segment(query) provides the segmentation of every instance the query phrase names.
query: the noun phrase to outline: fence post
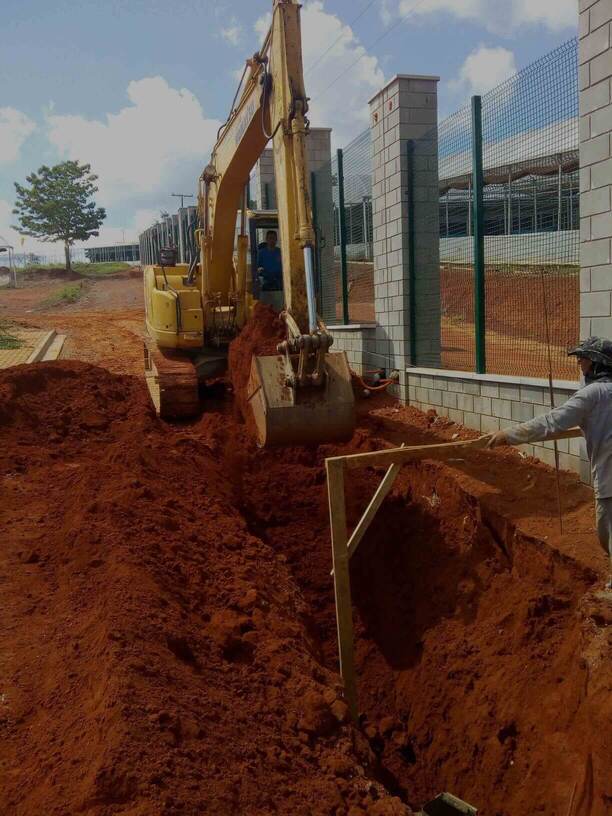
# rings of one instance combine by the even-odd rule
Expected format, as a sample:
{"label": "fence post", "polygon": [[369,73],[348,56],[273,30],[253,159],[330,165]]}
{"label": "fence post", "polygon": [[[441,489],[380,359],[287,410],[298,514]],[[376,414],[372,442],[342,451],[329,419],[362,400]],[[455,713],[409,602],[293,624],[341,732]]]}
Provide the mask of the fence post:
{"label": "fence post", "polygon": [[316,290],[317,305],[319,314],[323,314],[322,293],[322,274],[321,265],[320,246],[321,234],[318,223],[318,218],[316,173],[312,170],[310,174],[311,188],[311,196],[312,216],[315,235],[314,258],[315,262]]}
{"label": "fence post", "polygon": [[486,373],[485,314],[485,277],[484,232],[483,178],[482,131],[482,105],[480,96],[472,96],[472,148],[473,170],[473,243],[474,265],[474,308],[476,373]]}
{"label": "fence post", "polygon": [[345,325],[349,323],[348,284],[348,273],[346,249],[346,234],[345,211],[344,186],[343,153],[342,149],[337,149],[337,156],[338,185],[339,201],[339,229],[340,251],[341,275],[342,299],[342,321]]}
{"label": "fence post", "polygon": [[409,319],[409,359],[412,366],[417,366],[416,343],[417,339],[416,314],[416,285],[415,262],[415,224],[414,175],[414,140],[410,138],[407,142],[407,170],[408,220],[408,277]]}

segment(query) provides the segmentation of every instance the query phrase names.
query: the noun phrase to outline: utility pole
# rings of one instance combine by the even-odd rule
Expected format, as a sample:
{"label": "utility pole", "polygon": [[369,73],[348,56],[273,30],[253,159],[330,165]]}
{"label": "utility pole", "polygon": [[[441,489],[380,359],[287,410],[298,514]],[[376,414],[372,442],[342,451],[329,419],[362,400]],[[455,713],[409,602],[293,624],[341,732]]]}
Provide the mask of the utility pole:
{"label": "utility pole", "polygon": [[171,196],[173,197],[177,197],[181,199],[181,210],[184,206],[184,199],[187,198],[194,198],[193,194],[178,194],[172,193]]}

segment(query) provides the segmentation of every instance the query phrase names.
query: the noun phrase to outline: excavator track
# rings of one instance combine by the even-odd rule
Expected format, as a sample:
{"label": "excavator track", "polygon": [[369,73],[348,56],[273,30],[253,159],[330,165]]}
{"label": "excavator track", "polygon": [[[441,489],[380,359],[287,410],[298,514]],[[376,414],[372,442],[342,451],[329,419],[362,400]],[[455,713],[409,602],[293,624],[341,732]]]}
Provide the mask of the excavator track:
{"label": "excavator track", "polygon": [[198,388],[198,375],[194,363],[183,353],[167,349],[161,350],[153,342],[145,341],[144,348],[145,376],[147,385],[158,416],[164,419],[186,418],[197,416],[200,411]]}

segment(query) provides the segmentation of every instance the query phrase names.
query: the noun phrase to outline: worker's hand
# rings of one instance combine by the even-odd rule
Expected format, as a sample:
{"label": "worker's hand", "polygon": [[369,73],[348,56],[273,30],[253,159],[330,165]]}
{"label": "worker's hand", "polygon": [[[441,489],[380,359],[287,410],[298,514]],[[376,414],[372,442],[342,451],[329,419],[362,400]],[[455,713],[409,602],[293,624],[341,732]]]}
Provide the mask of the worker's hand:
{"label": "worker's hand", "polygon": [[487,448],[493,448],[501,446],[508,445],[507,437],[505,431],[497,431],[497,432],[490,434],[487,444]]}

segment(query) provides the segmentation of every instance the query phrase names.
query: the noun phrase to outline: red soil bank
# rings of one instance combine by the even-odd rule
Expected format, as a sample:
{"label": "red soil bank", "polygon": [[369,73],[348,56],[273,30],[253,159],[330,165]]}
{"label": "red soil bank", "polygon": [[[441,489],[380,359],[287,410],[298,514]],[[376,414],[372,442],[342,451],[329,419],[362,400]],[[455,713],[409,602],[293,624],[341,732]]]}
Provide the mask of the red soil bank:
{"label": "red soil bank", "polygon": [[[588,562],[606,567],[589,528],[592,511],[590,493],[569,473],[563,480],[566,528],[577,537],[567,543],[576,559],[518,528],[512,517],[534,518],[552,543],[556,535],[554,476],[548,468],[521,461],[514,452],[501,456],[484,452],[468,454],[457,472],[444,465],[424,464],[406,468],[355,557],[352,568],[356,621],[360,708],[367,716],[365,731],[380,762],[377,776],[415,808],[444,788],[479,806],[484,815],[564,814],[576,786],[574,816],[605,816],[612,803],[609,773],[612,715],[609,624],[612,620],[611,605],[598,601],[589,590],[600,579]],[[351,444],[342,448],[285,451],[281,463],[276,452],[264,452],[242,463],[237,486],[251,530],[288,559],[297,583],[302,587],[323,663],[336,666],[336,641],[323,456],[383,446],[397,434],[409,444],[424,442],[433,416],[391,409],[386,418],[366,417]],[[355,523],[380,478],[370,471],[351,471],[347,492],[350,523]],[[419,423],[420,429],[399,423],[402,416]]]}
{"label": "red soil bank", "polygon": [[279,315],[271,306],[257,302],[251,319],[246,325],[235,340],[230,344],[228,360],[228,364],[234,395],[235,406],[240,416],[246,421],[250,421],[250,409],[247,400],[247,390],[251,369],[252,356],[261,355],[277,355],[276,347],[286,336],[286,329]]}
{"label": "red soil bank", "polygon": [[[569,475],[562,480],[570,541],[554,539],[554,480],[548,469],[521,461],[513,454],[472,453],[454,468],[426,463],[406,469],[352,563],[361,708],[366,718],[360,732],[349,726],[339,692],[324,469],[325,455],[381,447],[400,438],[411,444],[457,432],[446,423],[372,400],[350,445],[258,452],[233,416],[230,401],[212,406],[197,424],[171,427],[154,419],[142,382],[79,363],[52,363],[0,372],[0,466],[2,473],[0,576],[1,607],[0,812],[20,816],[194,814],[332,814],[400,816],[442,789],[450,789],[492,816],[565,815],[575,784],[574,816],[604,816],[612,803],[609,775],[611,721],[609,611],[589,592],[605,560],[592,550],[590,493]],[[349,519],[353,523],[380,478],[373,471],[356,471],[347,483]]]}
{"label": "red soil bank", "polygon": [[92,814],[325,814],[348,811],[353,804],[376,816],[410,813],[365,771],[373,755],[366,740],[349,729],[336,675],[321,664],[305,622],[307,609],[283,559],[247,529],[221,466],[215,433],[203,436],[167,427],[152,416],[143,382],[80,363],[50,363],[0,373],[0,460],[3,494],[0,517],[3,532],[0,556],[2,694],[0,705],[0,813],[21,816]]}

